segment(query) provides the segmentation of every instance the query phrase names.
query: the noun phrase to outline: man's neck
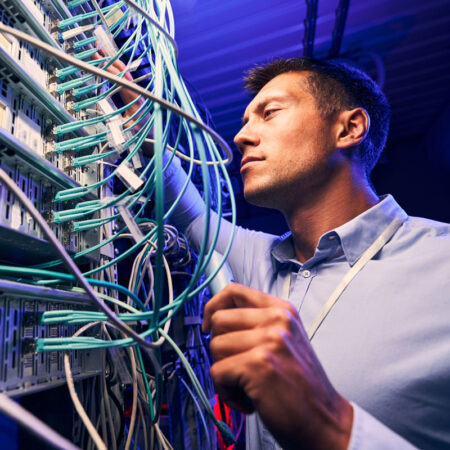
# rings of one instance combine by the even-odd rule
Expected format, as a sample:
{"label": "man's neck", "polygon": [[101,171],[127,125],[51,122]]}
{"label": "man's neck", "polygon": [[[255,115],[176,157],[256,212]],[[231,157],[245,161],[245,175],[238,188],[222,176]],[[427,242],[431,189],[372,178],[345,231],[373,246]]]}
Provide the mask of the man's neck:
{"label": "man's neck", "polygon": [[302,264],[313,256],[321,236],[327,232],[346,223],[378,203],[379,199],[366,181],[361,181],[361,176],[350,176],[348,172],[339,174],[333,183],[329,183],[313,195],[308,197],[308,201],[302,201],[297,208],[292,209],[285,217],[292,233],[296,256]]}

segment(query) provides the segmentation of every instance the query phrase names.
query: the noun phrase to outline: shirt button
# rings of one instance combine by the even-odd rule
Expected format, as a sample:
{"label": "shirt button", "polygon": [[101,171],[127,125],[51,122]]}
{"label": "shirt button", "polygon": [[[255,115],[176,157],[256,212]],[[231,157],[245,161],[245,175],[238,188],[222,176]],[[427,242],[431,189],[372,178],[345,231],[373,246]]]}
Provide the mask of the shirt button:
{"label": "shirt button", "polygon": [[309,278],[311,276],[311,272],[309,270],[306,270],[302,271],[302,276],[305,278]]}

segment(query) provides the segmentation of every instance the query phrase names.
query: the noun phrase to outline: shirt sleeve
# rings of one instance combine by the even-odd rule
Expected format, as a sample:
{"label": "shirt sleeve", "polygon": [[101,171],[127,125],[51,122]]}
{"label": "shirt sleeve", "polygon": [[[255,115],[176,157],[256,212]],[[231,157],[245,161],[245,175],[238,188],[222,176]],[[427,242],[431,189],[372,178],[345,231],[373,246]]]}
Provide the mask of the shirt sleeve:
{"label": "shirt sleeve", "polygon": [[[205,204],[202,198],[192,182],[189,180],[187,175],[181,166],[181,163],[178,157],[174,157],[169,166],[164,173],[164,207],[165,211],[171,210],[173,203],[178,202],[170,217],[171,222],[175,224],[184,233],[186,228],[198,217],[205,213]],[[167,164],[170,154],[166,151],[164,155],[164,164]],[[184,192],[178,200],[178,197],[184,189]]]}
{"label": "shirt sleeve", "polygon": [[367,412],[354,403],[351,403],[353,408],[353,425],[348,450],[406,450],[417,449],[411,444],[399,435],[395,433]]}
{"label": "shirt sleeve", "polygon": [[[175,202],[178,202],[170,217],[171,222],[181,231],[185,233],[191,246],[198,251],[207,229],[206,212],[206,205],[195,186],[188,178],[186,173],[181,166],[179,159],[175,156],[164,174],[165,211],[169,210]],[[230,267],[235,281],[243,283],[243,255],[245,250],[242,245],[250,246],[252,241],[245,238],[249,231],[236,226],[232,247],[227,260]],[[224,255],[233,233],[233,225],[225,219],[220,219],[215,212],[210,211],[210,216],[207,249],[211,246],[216,228],[219,227],[218,238],[215,245],[215,249],[218,253]],[[166,151],[164,159],[168,161],[169,156]],[[183,195],[178,199],[179,195],[185,187]]]}

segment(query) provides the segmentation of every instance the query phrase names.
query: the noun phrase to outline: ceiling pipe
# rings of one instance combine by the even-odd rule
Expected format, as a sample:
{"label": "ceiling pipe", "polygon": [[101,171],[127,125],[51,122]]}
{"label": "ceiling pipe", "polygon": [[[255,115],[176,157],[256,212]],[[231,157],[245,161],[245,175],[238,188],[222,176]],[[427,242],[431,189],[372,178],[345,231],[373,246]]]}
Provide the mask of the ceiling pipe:
{"label": "ceiling pipe", "polygon": [[332,40],[328,56],[329,59],[335,58],[339,57],[345,26],[348,14],[350,0],[340,0],[338,6],[336,10],[336,15],[335,26],[332,33]]}
{"label": "ceiling pipe", "polygon": [[306,0],[307,9],[307,13],[304,22],[304,26],[303,51],[303,56],[308,57],[313,57],[316,25],[318,5],[318,0]]}

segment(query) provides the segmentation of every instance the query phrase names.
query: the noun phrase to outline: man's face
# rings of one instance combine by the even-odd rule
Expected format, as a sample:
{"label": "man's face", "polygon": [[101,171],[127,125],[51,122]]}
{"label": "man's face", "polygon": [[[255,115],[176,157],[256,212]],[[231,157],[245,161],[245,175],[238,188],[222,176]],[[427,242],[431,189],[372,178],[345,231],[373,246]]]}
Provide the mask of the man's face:
{"label": "man's face", "polygon": [[243,127],[235,137],[234,141],[242,154],[241,173],[244,183],[244,194],[247,200],[257,205],[274,208],[283,211],[290,208],[301,200],[303,196],[313,193],[313,190],[324,183],[331,172],[335,161],[335,125],[333,121],[322,118],[319,113],[315,99],[307,88],[307,72],[291,72],[277,76],[264,86],[247,107],[243,119]]}

